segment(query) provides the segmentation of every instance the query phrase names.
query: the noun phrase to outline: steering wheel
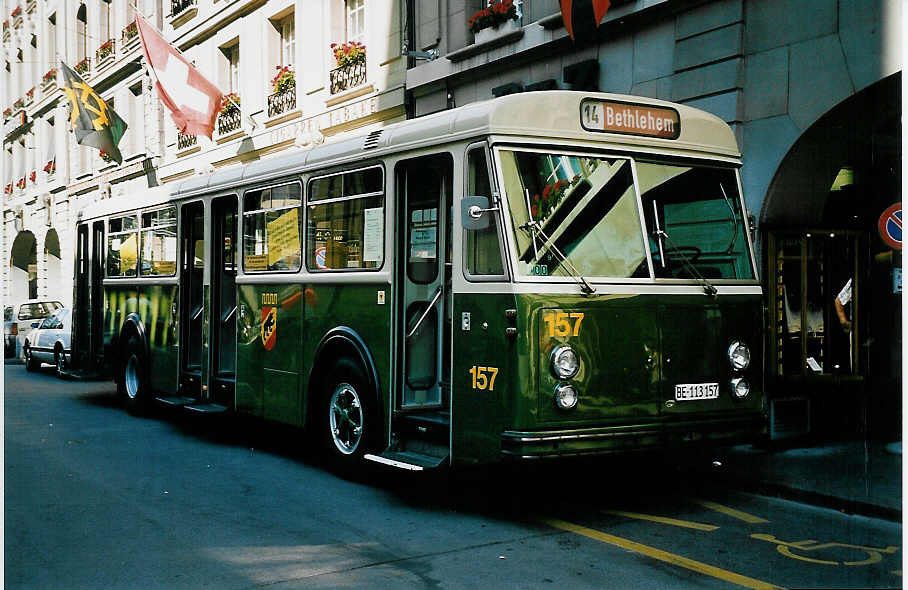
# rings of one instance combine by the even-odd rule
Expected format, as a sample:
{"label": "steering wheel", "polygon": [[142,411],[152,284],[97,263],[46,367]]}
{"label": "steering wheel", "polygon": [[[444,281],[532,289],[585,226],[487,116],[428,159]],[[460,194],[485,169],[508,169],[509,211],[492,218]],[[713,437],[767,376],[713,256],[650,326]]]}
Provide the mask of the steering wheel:
{"label": "steering wheel", "polygon": [[666,257],[673,259],[682,260],[686,258],[688,262],[692,263],[698,259],[703,252],[700,248],[693,246],[677,246],[679,247],[667,248],[665,251]]}

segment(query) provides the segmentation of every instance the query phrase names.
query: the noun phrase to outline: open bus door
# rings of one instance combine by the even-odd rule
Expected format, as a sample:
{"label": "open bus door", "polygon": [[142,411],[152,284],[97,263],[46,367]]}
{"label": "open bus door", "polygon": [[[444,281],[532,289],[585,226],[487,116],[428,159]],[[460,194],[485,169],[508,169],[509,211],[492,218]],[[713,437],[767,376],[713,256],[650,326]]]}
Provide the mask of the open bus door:
{"label": "open bus door", "polygon": [[193,202],[183,206],[181,215],[182,261],[180,272],[180,371],[180,388],[183,396],[199,399],[202,393],[203,326],[204,319],[203,276],[206,256],[204,234],[204,206],[202,202]]}
{"label": "open bus door", "polygon": [[214,402],[227,407],[233,406],[236,376],[236,334],[237,299],[236,288],[237,262],[237,198],[233,196],[217,198],[213,203],[212,209],[211,272],[211,351],[209,380],[211,395]]}
{"label": "open bus door", "polygon": [[398,302],[399,308],[397,382],[392,427],[399,446],[392,454],[396,460],[424,467],[436,467],[448,458],[450,446],[450,378],[451,298],[451,216],[453,163],[449,156],[432,156],[403,162],[398,167],[397,178],[400,212],[398,219]]}
{"label": "open bus door", "polygon": [[104,265],[103,258],[106,246],[104,242],[104,221],[97,221],[92,224],[80,224],[77,229],[75,268],[74,311],[70,365],[69,369],[85,375],[94,375],[101,369],[103,336],[104,303],[103,282]]}

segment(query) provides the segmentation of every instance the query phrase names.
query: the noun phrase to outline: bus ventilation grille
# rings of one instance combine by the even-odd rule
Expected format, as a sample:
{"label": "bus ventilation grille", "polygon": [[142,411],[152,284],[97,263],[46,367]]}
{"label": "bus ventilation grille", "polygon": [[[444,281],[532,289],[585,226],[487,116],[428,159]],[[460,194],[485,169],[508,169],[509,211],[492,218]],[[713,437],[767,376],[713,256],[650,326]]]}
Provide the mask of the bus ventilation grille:
{"label": "bus ventilation grille", "polygon": [[363,145],[363,149],[372,149],[377,147],[383,130],[377,130],[368,134],[365,140]]}

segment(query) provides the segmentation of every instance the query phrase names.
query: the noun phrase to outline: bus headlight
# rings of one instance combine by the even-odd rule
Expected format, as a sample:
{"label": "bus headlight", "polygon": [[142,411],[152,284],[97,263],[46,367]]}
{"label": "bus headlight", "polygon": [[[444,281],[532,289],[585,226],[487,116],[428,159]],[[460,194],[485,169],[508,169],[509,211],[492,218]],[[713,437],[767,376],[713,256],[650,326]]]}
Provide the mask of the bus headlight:
{"label": "bus headlight", "polygon": [[737,399],[744,399],[750,394],[750,386],[746,379],[742,377],[738,377],[731,380],[731,384],[732,392]]}
{"label": "bus headlight", "polygon": [[578,373],[580,366],[579,358],[576,353],[570,346],[564,345],[555,348],[551,356],[552,371],[558,379],[571,379]]}
{"label": "bus headlight", "polygon": [[729,347],[727,352],[729,361],[732,367],[736,370],[741,371],[749,367],[751,360],[751,354],[748,347],[743,343],[739,341],[734,341]]}
{"label": "bus headlight", "polygon": [[561,384],[556,387],[554,397],[555,403],[558,408],[564,410],[569,410],[574,408],[578,402],[578,394],[575,388],[569,384]]}

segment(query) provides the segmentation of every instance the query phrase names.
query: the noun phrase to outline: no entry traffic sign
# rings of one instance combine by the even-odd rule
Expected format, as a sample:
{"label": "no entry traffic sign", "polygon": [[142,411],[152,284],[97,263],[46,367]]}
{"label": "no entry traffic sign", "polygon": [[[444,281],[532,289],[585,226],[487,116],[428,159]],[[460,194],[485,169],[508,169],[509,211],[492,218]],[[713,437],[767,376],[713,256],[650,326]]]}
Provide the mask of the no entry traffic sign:
{"label": "no entry traffic sign", "polygon": [[880,235],[884,242],[893,249],[901,249],[902,245],[902,206],[900,202],[892,205],[883,212],[878,221],[878,227]]}

